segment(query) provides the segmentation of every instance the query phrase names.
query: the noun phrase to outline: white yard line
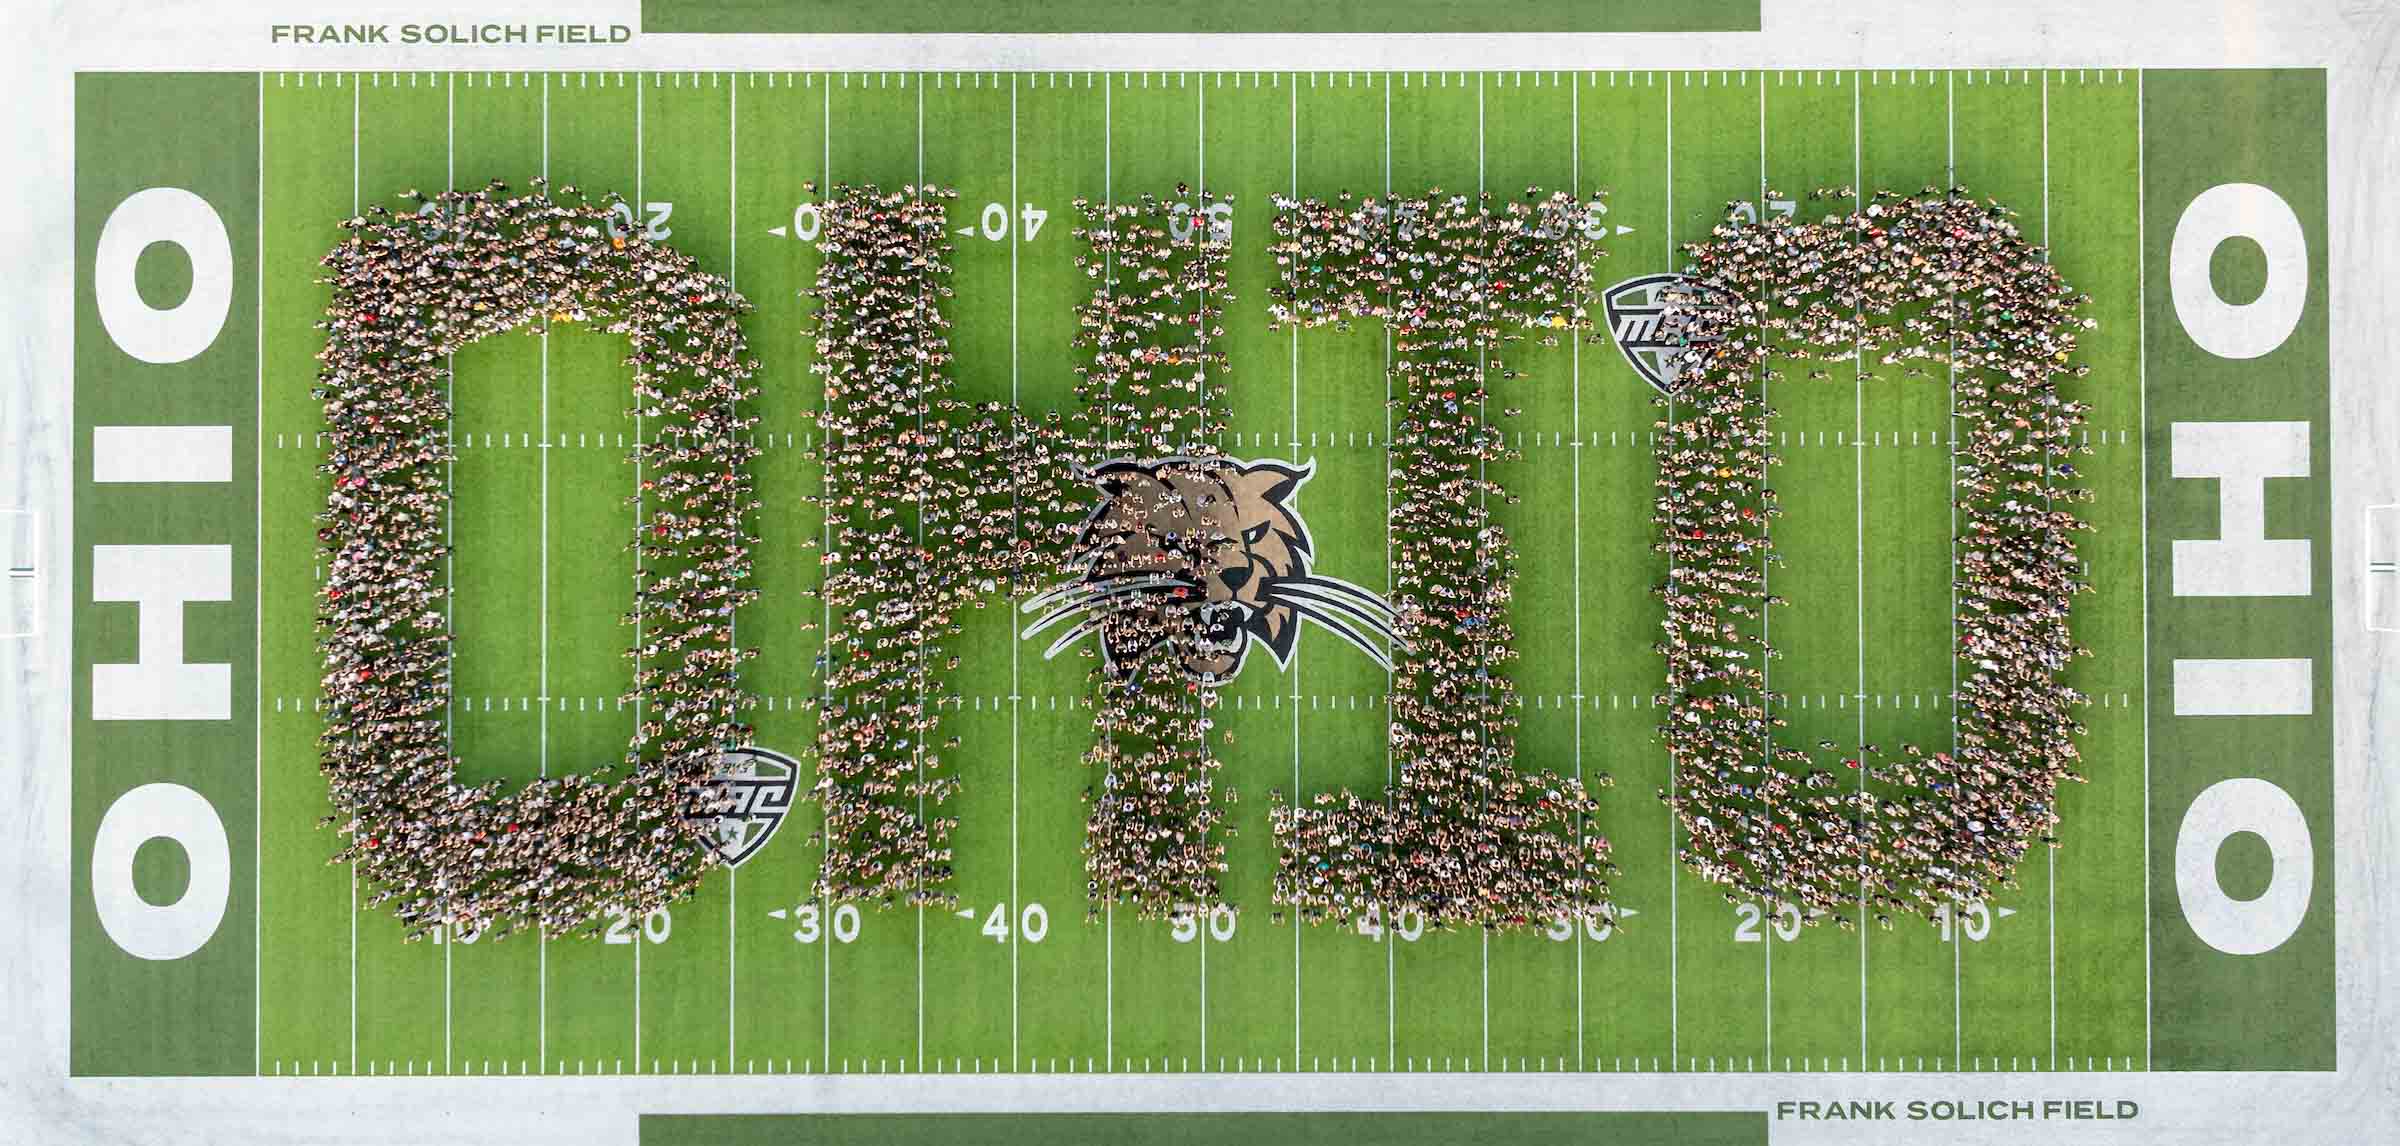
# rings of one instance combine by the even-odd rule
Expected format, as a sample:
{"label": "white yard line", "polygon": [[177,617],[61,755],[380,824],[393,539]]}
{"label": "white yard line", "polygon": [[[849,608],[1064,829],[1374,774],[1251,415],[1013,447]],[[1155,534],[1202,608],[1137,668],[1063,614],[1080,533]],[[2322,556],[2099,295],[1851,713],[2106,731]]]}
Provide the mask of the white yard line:
{"label": "white yard line", "polygon": [[[548,716],[551,706],[548,675],[549,537],[549,452],[552,442],[549,418],[549,329],[546,321],[540,335],[540,418],[542,448],[539,456],[541,533],[539,545],[540,582],[538,624],[540,635],[537,684],[540,706],[537,728],[539,775],[548,778]],[[540,1073],[547,1073],[547,929],[537,929],[538,973],[537,1032]],[[549,176],[550,131],[549,113],[551,73],[544,72],[541,120],[541,170],[545,185]]]}
{"label": "white yard line", "polygon": [[[2045,915],[2048,1000],[2049,1054],[2048,1068],[2055,1071],[2057,1067],[2056,883],[2056,848],[2045,846],[2047,903]],[[2047,262],[2055,262],[2055,250],[2050,218],[2049,69],[2041,71],[2042,232],[2042,242]]]}
{"label": "white yard line", "polygon": [[[1293,913],[1293,1069],[1298,1070],[1301,1059],[1302,975],[1301,915],[1296,907]],[[1292,786],[1290,798],[1295,809],[1301,806],[1301,747],[1299,709],[1296,702],[1300,677],[1298,659],[1299,650],[1296,645],[1286,672],[1295,696],[1292,718]],[[1291,395],[1289,411],[1291,440],[1296,445],[1298,438],[1299,373],[1299,333],[1296,321],[1290,331],[1289,368]],[[1288,95],[1291,197],[1298,199],[1297,98],[1299,87],[1297,74],[1288,74],[1295,82]]]}
{"label": "white yard line", "polygon": [[[1104,952],[1105,968],[1104,1059],[1110,1072],[1118,1069],[1113,1042],[1114,990],[1113,911],[1114,894],[1104,905]],[[1119,79],[1114,73],[1101,76],[1103,96],[1104,218],[1109,219],[1111,230],[1116,229],[1113,214],[1113,89]],[[1113,256],[1107,284],[1113,295]],[[1102,426],[1107,426],[1107,419],[1103,417]]]}
{"label": "white yard line", "polygon": [[[349,1017],[350,1021],[349,1070],[354,1076],[357,1072],[357,869],[355,864],[349,864],[349,924],[350,965],[349,986]],[[361,103],[359,78],[355,73],[352,77],[352,149],[352,213],[355,217],[359,211],[360,162],[359,158],[360,138],[359,124]]]}
{"label": "white yard line", "polygon": [[[1582,653],[1583,623],[1580,476],[1583,439],[1580,420],[1580,349],[1584,336],[1579,330],[1570,335],[1571,439],[1576,447],[1570,451],[1571,484],[1574,671],[1573,675],[1573,751],[1574,773],[1579,786],[1583,781],[1583,662]],[[1580,90],[1589,77],[1570,72],[1570,191],[1580,205],[1584,200],[1580,179]],[[1576,1039],[1577,1071],[1585,1070],[1584,946],[1583,919],[1576,919],[1572,934],[1575,951]],[[1584,300],[1584,274],[1577,273],[1575,304],[1580,307]],[[1577,844],[1583,844],[1586,825],[1583,816],[1578,816]],[[1584,228],[1577,227],[1576,235],[1584,234]],[[1579,240],[1575,254],[1581,255]]]}
{"label": "white yard line", "polygon": [[[1010,903],[1021,905],[1019,886],[1019,812],[1021,797],[1019,786],[1021,709],[1020,642],[1012,633],[1009,642],[1011,665],[1010,710],[1011,747],[1010,816]],[[1010,227],[1010,372],[1012,409],[1022,412],[1018,333],[1021,298],[1019,284],[1020,226]],[[1011,1024],[1011,1070],[1021,1069],[1019,1038],[1021,1008],[1019,927],[1010,930]],[[1019,204],[1018,131],[1018,75],[1010,74],[1010,209],[1015,210]],[[1021,615],[1014,608],[1022,602],[1012,599],[1010,617]],[[1012,495],[1012,521],[1017,521],[1015,500]]]}
{"label": "white yard line", "polygon": [[[645,74],[637,72],[635,78],[635,124],[636,194],[634,200],[638,227],[643,204],[644,148],[644,102]],[[644,520],[645,504],[639,493],[644,471],[640,450],[643,424],[637,403],[635,411],[634,463],[636,496],[634,518],[637,540],[634,550],[637,579],[642,575],[643,561],[638,535]],[[641,980],[641,937],[637,935],[631,945],[633,961],[633,1055],[638,1073],[641,1054],[641,1017],[642,1003]],[[634,726],[638,734],[642,722],[643,695],[637,688],[634,692]],[[633,647],[638,651],[642,646],[643,635],[639,611],[634,613],[636,633]],[[635,664],[638,673],[640,664],[637,653]]]}
{"label": "white yard line", "polygon": [[[1480,932],[1480,975],[1481,1045],[1479,1069],[1489,1070],[1490,1017],[1489,962],[1489,929]],[[1487,186],[1486,77],[1479,71],[1476,76],[1478,182],[1479,209],[1489,209],[1479,201]],[[1478,386],[1481,396],[1478,401],[1478,422],[1488,428],[1488,347],[1479,350]],[[1491,524],[1488,508],[1488,494],[1479,488],[1478,502],[1485,515],[1486,527]],[[1478,483],[1485,481],[1488,466],[1480,455],[1477,464]],[[1484,691],[1488,698],[1488,685]]]}
{"label": "white yard line", "polygon": [[[445,464],[444,545],[445,580],[449,590],[444,607],[446,632],[450,638],[445,654],[450,663],[450,684],[455,689],[456,673],[455,607],[457,585],[454,571],[455,443]],[[445,1074],[452,1071],[453,1010],[452,1005],[452,967],[455,935],[448,920],[441,924],[443,963],[443,1041]],[[455,107],[456,73],[445,79],[445,192],[455,189]],[[455,439],[456,410],[455,355],[445,355],[446,394],[445,417],[451,438]],[[457,700],[454,694],[444,713],[446,750],[452,761],[456,761],[455,718]]]}
{"label": "white yard line", "polygon": [[[830,982],[836,942],[829,935],[835,906],[827,896],[817,900],[821,919],[826,921],[829,933],[819,943],[821,979],[821,1063],[828,1074],[832,1068],[830,1033],[831,1019]],[[830,203],[834,188],[831,179],[831,76],[826,76],[828,83],[823,96],[821,128],[821,176],[818,186],[818,202]],[[820,627],[820,659],[830,648],[830,597],[823,593],[820,579],[821,622]],[[820,514],[822,552],[832,552],[832,512],[826,507]],[[831,468],[820,463],[821,492],[829,503],[833,485]],[[819,664],[821,701],[830,701],[830,675],[821,658]],[[828,832],[823,839],[827,859],[833,846]],[[821,723],[825,706],[821,705],[817,719]],[[823,303],[818,299],[820,322]]]}
{"label": "white yard line", "polygon": [[[1390,523],[1391,499],[1391,377],[1394,336],[1390,324],[1385,322],[1382,331],[1385,402],[1385,463],[1386,601],[1395,596]],[[1389,940],[1391,913],[1387,904],[1384,914],[1387,984],[1387,1063],[1397,1063],[1396,1034],[1397,987],[1396,982],[1396,943]],[[1387,201],[1392,192],[1391,167],[1391,85],[1388,73],[1384,79],[1383,122],[1383,188]],[[1388,730],[1385,745],[1386,779],[1384,801],[1388,817],[1392,799],[1393,760]],[[1387,668],[1386,695],[1391,693],[1395,672]]]}
{"label": "white yard line", "polygon": [[[925,909],[921,900],[916,909],[916,993],[915,1003],[916,1069],[920,1074],[924,1071]],[[921,203],[924,184],[924,75],[917,74],[915,104],[915,196]],[[918,800],[919,824],[924,824],[926,810],[922,787],[924,772],[924,736],[912,738],[912,755],[920,788]],[[924,646],[922,623],[917,627],[918,689],[916,696],[917,714],[922,720],[925,706],[923,682]],[[916,538],[920,552],[924,549],[924,503],[920,492],[917,508]],[[920,358],[918,381],[920,394],[926,388],[924,365]],[[924,420],[921,411],[917,419],[917,430],[922,433]],[[905,86],[909,77],[904,72],[900,80]],[[922,890],[923,882],[920,876],[918,887]]]}
{"label": "white yard line", "polygon": [[[1954,758],[1957,751],[1957,576],[1957,469],[1958,445],[1955,349],[1955,313],[1946,315],[1946,372],[1949,391],[1949,489],[1950,542],[1948,558],[1950,569],[1950,643],[1951,697],[1950,715]],[[1953,952],[1954,1064],[1963,1060],[1963,950],[1966,944],[1962,925],[1951,929],[1949,937]],[[1945,200],[1957,184],[1955,165],[1955,71],[1945,73],[1946,155]],[[1953,901],[1952,914],[1955,918],[1963,904]]]}
{"label": "white yard line", "polygon": [[[1776,938],[1771,925],[1762,937],[1763,975],[1763,998],[1762,1002],[1764,1054],[1772,1071],[1773,1051],[1773,979],[1772,956]],[[1768,204],[1766,85],[1763,71],[1757,97],[1759,192],[1755,212],[1760,227],[1767,226]],[[1762,733],[1764,768],[1775,769],[1771,715],[1773,700],[1769,679],[1771,658],[1761,657],[1762,711],[1769,713],[1768,731]],[[1762,356],[1759,377],[1762,407],[1767,405],[1768,361]],[[1762,602],[1760,612],[1762,646],[1768,641],[1771,612]],[[1768,562],[1761,556],[1761,597],[1768,595]]]}
{"label": "white yard line", "polygon": [[[738,100],[739,84],[728,83],[728,94],[728,281],[729,292],[738,292],[739,209],[738,186]],[[727,950],[727,1067],[730,1072],[736,1062],[738,999],[738,869],[728,867]],[[739,618],[729,612],[727,624],[728,638],[733,638]],[[738,674],[739,653],[736,642],[734,668]],[[737,510],[734,524],[738,536],[740,514]],[[734,720],[740,720],[738,711],[732,714]]]}
{"label": "white yard line", "polygon": [[[1864,472],[1866,456],[1863,450],[1854,449],[1854,516],[1855,590],[1857,649],[1857,696],[1866,696],[1864,664],[1866,660],[1864,542]],[[1857,922],[1860,965],[1859,1028],[1860,1067],[1863,1071],[1868,1060],[1868,938],[1871,922],[1863,875],[1859,884],[1859,916]],[[1863,304],[1854,305],[1854,341],[1853,346],[1854,398],[1853,443],[1866,439],[1863,418],[1863,359],[1856,334],[1863,319]],[[1853,72],[1850,86],[1853,99],[1853,193],[1864,197],[1861,90]],[[1863,798],[1871,765],[1864,750],[1866,731],[1866,707],[1862,702],[1857,715],[1858,791]],[[1854,198],[1849,209],[1863,213],[1863,205]]]}
{"label": "white yard line", "polygon": [[2136,69],[2137,158],[2137,306],[2137,425],[2142,428],[2141,451],[2142,540],[2140,565],[2143,612],[2142,694],[2144,698],[2143,735],[2143,889],[2145,1032],[2143,1070],[2152,1069],[2152,992],[2150,838],[2150,776],[2151,772],[2148,704],[2150,700],[2150,635],[2147,449],[2146,262],[2146,115],[2145,72]]}
{"label": "white yard line", "polygon": [[[1197,173],[1195,191],[1197,197],[1196,210],[1206,205],[1206,133],[1205,98],[1207,83],[1197,85],[1195,100],[1196,160]],[[1210,938],[1206,934],[1194,936],[1199,959],[1199,1055],[1204,1072],[1207,1062],[1208,1006],[1207,954]],[[1208,226],[1204,212],[1196,221],[1201,230],[1197,232],[1203,242],[1209,237]],[[1203,418],[1207,409],[1205,382],[1201,382],[1197,397]],[[1208,343],[1203,332],[1198,339],[1204,351]],[[1206,752],[1206,730],[1202,734],[1202,752]],[[1204,292],[1200,303],[1205,307],[1207,300]]]}
{"label": "white yard line", "polygon": [[[1666,866],[1670,895],[1670,1070],[1679,1069],[1680,1056],[1679,1039],[1679,873],[1675,841],[1676,817],[1671,808],[1667,815],[1668,824]],[[1667,245],[1668,269],[1671,273],[1678,265],[1674,240],[1674,128],[1673,105],[1674,76],[1669,73],[1665,96],[1665,172],[1666,204],[1664,234]],[[1674,793],[1676,782],[1674,766],[1670,756],[1668,774],[1670,796]],[[1674,404],[1670,396],[1668,407],[1670,424],[1674,418]]]}
{"label": "white yard line", "polygon": [[258,270],[256,287],[255,404],[256,461],[254,475],[254,698],[253,721],[254,752],[253,1041],[253,1075],[264,1073],[263,1012],[263,856],[264,656],[263,652],[265,567],[263,557],[265,480],[264,409],[265,332],[264,274],[266,117],[263,71],[257,76],[258,92],[256,259]]}

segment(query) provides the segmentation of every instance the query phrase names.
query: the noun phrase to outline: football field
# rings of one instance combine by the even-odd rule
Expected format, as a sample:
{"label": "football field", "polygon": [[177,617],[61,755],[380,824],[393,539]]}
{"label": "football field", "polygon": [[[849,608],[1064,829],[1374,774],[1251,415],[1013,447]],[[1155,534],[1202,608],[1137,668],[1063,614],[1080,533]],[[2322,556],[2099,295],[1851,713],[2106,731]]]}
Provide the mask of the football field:
{"label": "football field", "polygon": [[[2323,71],[1971,70],[1874,71],[910,73],[330,72],[82,74],[77,85],[77,451],[95,458],[97,429],[184,422],[231,427],[221,481],[110,480],[78,461],[74,838],[77,888],[113,862],[154,909],[225,873],[223,916],[180,958],[135,958],[81,889],[73,918],[75,1073],[293,1075],[2328,1070],[2334,1067],[2331,452]],[[766,847],[670,909],[581,938],[411,942],[339,865],[317,758],[323,414],[312,388],[328,292],[314,280],[343,219],[404,193],[540,177],[633,203],[643,225],[748,296],[760,388],[757,602],[739,613],[759,746],[806,758],[824,633],[813,454],[813,203],[834,184],[955,186],[951,337],[961,397],[1060,411],[1073,404],[1075,308],[1088,294],[1072,202],[1205,190],[1233,198],[1227,454],[1314,464],[1297,497],[1323,573],[1381,592],[1388,584],[1389,339],[1383,328],[1269,330],[1273,196],[1605,190],[1608,228],[1591,291],[1670,270],[1734,201],[1824,214],[1811,189],[1962,187],[2002,202],[2088,303],[2070,398],[2089,403],[2082,552],[2093,591],[2073,601],[2084,777],[2060,792],[2059,847],[2034,849],[2003,896],[1856,932],[1740,903],[1678,864],[1661,722],[1654,389],[1607,337],[1516,352],[1493,394],[1518,457],[1493,471],[1518,499],[1492,509],[1514,540],[1518,764],[1597,780],[1616,923],[1503,933],[1427,930],[1407,912],[1360,929],[1273,922],[1269,792],[1377,791],[1390,777],[1384,668],[1319,633],[1284,667],[1252,656],[1220,705],[1231,909],[1173,923],[1087,909],[1081,839],[1090,808],[1091,662],[1019,638],[1015,601],[970,611],[959,644],[954,911],[812,902],[814,806],[798,802]],[[480,342],[453,361],[454,739],[463,783],[577,772],[620,758],[635,721],[628,705],[635,430],[623,339],[562,328]],[[1793,742],[1951,744],[1954,400],[1943,380],[1870,364],[1776,381],[1775,690]],[[94,305],[93,241],[128,194],[160,184],[189,188],[223,222],[231,300],[221,331],[165,385],[131,385]],[[95,668],[153,660],[151,610],[182,600],[180,660],[228,665],[229,717],[206,726],[95,715]],[[224,847],[100,848],[103,816],[165,759],[216,815]],[[101,591],[95,547],[228,545],[223,589]],[[132,287],[157,311],[214,281],[209,260],[160,241],[133,264]],[[2230,184],[2287,204],[2302,246],[2296,271],[2271,217],[2235,209],[2225,242],[2208,234],[2207,196]],[[2284,793],[2301,826],[2252,802],[2212,820],[2201,794],[2252,777]],[[2267,342],[2257,315],[2297,290],[2299,316]]]}

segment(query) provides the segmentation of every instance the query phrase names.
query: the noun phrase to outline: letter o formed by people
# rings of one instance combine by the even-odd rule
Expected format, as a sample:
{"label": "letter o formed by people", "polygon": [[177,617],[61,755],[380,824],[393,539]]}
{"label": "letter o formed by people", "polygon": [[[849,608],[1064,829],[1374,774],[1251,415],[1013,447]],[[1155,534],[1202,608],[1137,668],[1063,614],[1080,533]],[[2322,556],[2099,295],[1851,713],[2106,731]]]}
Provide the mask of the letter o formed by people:
{"label": "letter o formed by people", "polygon": [[[1957,191],[1910,197],[1882,193],[1862,208],[1806,223],[1734,209],[1709,239],[1686,247],[1692,269],[1669,295],[1661,336],[1675,351],[1677,380],[1656,440],[1658,548],[1666,553],[1667,720],[1662,730],[1676,773],[1670,801],[1688,838],[1681,858],[1698,873],[1762,901],[1800,904],[1808,920],[1837,916],[1865,901],[1867,911],[1937,913],[1943,905],[1981,902],[2002,886],[2034,841],[2055,831],[2057,783],[2074,777],[2077,694],[2062,678],[2077,649],[2068,630],[2068,599],[2088,588],[2074,550],[2075,503],[2090,499],[2067,460],[2090,449],[2076,441],[2085,406],[2064,396],[2082,302],[2000,207]],[[1768,396],[1829,384],[1871,398],[1903,386],[1950,387],[1950,448],[1955,535],[1951,625],[1953,744],[1894,751],[1822,740],[1811,750],[1778,739],[1791,699],[1772,691],[1770,566],[1777,560],[1769,523],[1780,511],[1767,475],[1781,445]]]}
{"label": "letter o formed by people", "polygon": [[[686,894],[720,858],[712,833],[731,796],[714,783],[720,754],[749,742],[737,666],[750,655],[733,643],[733,611],[754,599],[743,520],[755,509],[747,404],[756,394],[739,320],[750,304],[685,254],[609,225],[616,202],[551,195],[538,179],[528,195],[496,182],[477,192],[446,192],[404,215],[377,208],[343,223],[350,235],[323,258],[333,290],[317,391],[328,423],[328,497],[319,532],[327,571],[320,592],[325,715],[321,763],[346,843],[337,856],[367,880],[370,903],[388,902],[411,934],[503,935],[519,926],[595,933],[611,912],[640,917]],[[444,711],[451,699],[446,527],[451,446],[448,364],[451,353],[490,335],[546,332],[571,323],[629,337],[636,444],[627,500],[636,508],[631,705],[637,723],[623,760],[595,772],[553,775],[518,788],[458,782]]]}

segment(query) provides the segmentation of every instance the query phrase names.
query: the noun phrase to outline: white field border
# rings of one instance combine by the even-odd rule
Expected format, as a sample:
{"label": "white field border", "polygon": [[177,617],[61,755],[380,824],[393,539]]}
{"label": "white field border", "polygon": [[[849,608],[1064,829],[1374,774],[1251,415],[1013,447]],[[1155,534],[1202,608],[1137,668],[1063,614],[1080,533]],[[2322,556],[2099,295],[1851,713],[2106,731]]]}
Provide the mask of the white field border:
{"label": "white field border", "polygon": [[[2400,45],[2400,11],[2341,0],[2223,3],[2200,0],[2024,0],[1980,19],[1936,15],[1906,0],[1861,0],[1842,11],[1766,0],[1763,33],[1635,36],[1256,36],[640,37],[620,49],[319,49],[267,44],[269,22],[442,20],[453,14],[394,4],[194,2],[127,20],[64,5],[34,18],[12,14],[6,43],[5,187],[21,224],[0,232],[0,258],[16,271],[0,284],[0,504],[63,507],[43,517],[43,552],[67,552],[72,347],[40,333],[73,328],[73,197],[60,184],[72,167],[74,69],[243,70],[383,68],[963,69],[1202,68],[1237,60],[1250,69],[1592,69],[1941,67],[2328,67],[2334,492],[2335,853],[2339,1071],[2315,1074],[1915,1075],[1279,1075],[1142,1077],[952,1076],[934,1090],[907,1076],[611,1078],[602,1086],[550,1079],[160,1079],[66,1079],[68,941],[67,645],[58,639],[0,642],[0,749],[11,762],[4,793],[26,816],[0,881],[0,964],[16,969],[0,988],[0,1016],[19,1037],[0,1041],[0,1127],[45,1143],[243,1141],[634,1143],[637,1112],[1423,1109],[1755,1109],[1789,1098],[2128,1098],[2143,1105],[2140,1121],[2116,1124],[1948,1123],[1942,1143],[2022,1142],[2063,1129],[2078,1138],[2337,1143],[2400,1136],[2400,1100],[2387,1081],[2400,1069],[2400,879],[2393,878],[2400,804],[2373,779],[2377,758],[2400,752],[2400,696],[2376,690],[2400,650],[2361,623],[2364,509],[2400,496],[2400,392],[2372,384],[2400,354],[2400,326],[2389,323],[2400,237],[2383,216],[2400,169],[2400,141],[2375,122],[2400,102],[2400,74],[2382,66]],[[639,23],[637,0],[607,0],[575,10],[510,2],[471,13],[477,21]],[[1792,1123],[1774,1124],[1776,1142],[1915,1142],[1925,1131],[1914,1123]],[[48,634],[67,632],[68,580],[43,578]]]}

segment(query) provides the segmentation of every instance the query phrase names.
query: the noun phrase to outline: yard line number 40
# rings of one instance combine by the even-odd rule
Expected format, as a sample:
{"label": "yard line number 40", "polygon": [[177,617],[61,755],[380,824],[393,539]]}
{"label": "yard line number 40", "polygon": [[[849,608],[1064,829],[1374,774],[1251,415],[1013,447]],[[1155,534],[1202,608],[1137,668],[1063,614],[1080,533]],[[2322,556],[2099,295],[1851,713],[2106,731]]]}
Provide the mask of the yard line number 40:
{"label": "yard line number 40", "polygon": [[[988,202],[981,212],[977,223],[957,228],[954,233],[962,237],[980,236],[995,243],[1009,237],[1012,222],[1010,210],[1004,203]],[[806,242],[814,242],[822,233],[823,213],[819,203],[802,202],[794,208],[788,230],[783,227],[771,228],[769,233]],[[1022,239],[1029,242],[1035,239],[1047,221],[1048,212],[1028,202],[1021,205],[1015,213],[1015,221],[1022,229]],[[1188,220],[1181,223],[1180,237],[1188,235],[1191,225]],[[1228,214],[1222,225],[1230,232],[1230,205],[1226,205]],[[663,222],[665,215],[661,214],[654,221]],[[671,205],[653,203],[653,207]],[[1216,224],[1212,213],[1212,226]]]}

